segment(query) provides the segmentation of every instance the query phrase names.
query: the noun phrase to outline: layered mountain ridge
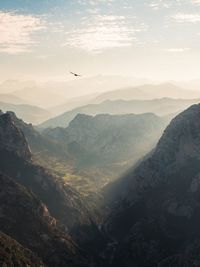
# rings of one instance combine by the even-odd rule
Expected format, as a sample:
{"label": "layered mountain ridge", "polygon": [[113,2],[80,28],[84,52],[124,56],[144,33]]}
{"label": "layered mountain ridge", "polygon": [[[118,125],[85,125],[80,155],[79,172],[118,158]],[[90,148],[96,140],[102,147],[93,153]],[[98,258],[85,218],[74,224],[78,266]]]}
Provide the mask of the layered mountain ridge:
{"label": "layered mountain ridge", "polygon": [[[109,215],[101,225],[97,225],[87,206],[78,193],[65,182],[34,162],[31,150],[39,151],[38,139],[44,148],[50,146],[54,150],[54,145],[66,152],[65,156],[81,158],[87,161],[91,157],[90,161],[97,159],[98,164],[113,163],[113,159],[120,162],[126,157],[130,158],[134,150],[140,153],[137,145],[142,147],[146,141],[150,147],[145,151],[140,152],[143,156],[153,148],[170,118],[161,118],[153,114],[133,115],[114,115],[102,114],[94,117],[79,113],[66,128],[47,129],[42,133],[38,133],[32,126],[22,122],[12,113],[0,113],[0,176],[1,183],[0,194],[0,227],[3,232],[0,236],[0,249],[4,243],[8,247],[11,242],[16,250],[20,250],[17,260],[20,262],[23,257],[28,264],[30,258],[34,259],[35,265],[44,263],[48,266],[87,266],[138,267],[191,267],[200,265],[200,236],[199,232],[200,214],[200,111],[200,104],[192,106],[173,119],[165,130],[156,146],[143,160],[131,169],[120,179],[106,186],[102,192],[105,198],[102,207],[107,211],[101,216]],[[91,259],[86,252],[80,249],[76,243],[81,244],[80,240],[85,241],[85,248],[93,253]],[[2,248],[4,255],[8,255],[12,251]],[[26,213],[29,218],[20,224],[22,217],[26,218]],[[99,257],[94,259],[93,254]]]}
{"label": "layered mountain ridge", "polygon": [[97,188],[101,188],[104,184],[116,179],[125,171],[153,148],[163,131],[169,120],[168,118],[162,118],[150,113],[137,115],[131,114],[118,115],[100,114],[93,117],[85,114],[79,114],[72,120],[67,128],[58,127],[53,129],[45,129],[42,134],[47,138],[59,143],[65,151],[67,151],[74,159],[74,170],[82,176],[88,176],[91,186]]}
{"label": "layered mountain ridge", "polygon": [[125,100],[121,99],[111,100],[106,100],[102,102],[95,104],[90,104],[73,109],[53,118],[46,121],[39,125],[39,128],[48,128],[63,127],[67,127],[72,120],[79,114],[93,115],[94,116],[98,114],[123,115],[121,114],[134,114],[153,113],[159,116],[168,116],[172,114],[176,114],[179,113],[190,106],[199,102],[199,99],[183,99],[161,98],[156,99],[144,100]]}

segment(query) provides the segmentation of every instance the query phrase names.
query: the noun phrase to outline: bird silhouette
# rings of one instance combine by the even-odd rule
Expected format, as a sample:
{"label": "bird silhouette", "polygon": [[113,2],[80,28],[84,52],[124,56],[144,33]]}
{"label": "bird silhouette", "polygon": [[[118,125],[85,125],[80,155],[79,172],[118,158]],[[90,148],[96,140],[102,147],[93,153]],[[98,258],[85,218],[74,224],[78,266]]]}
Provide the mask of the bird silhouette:
{"label": "bird silhouette", "polygon": [[78,74],[70,71],[70,73],[76,77],[80,77],[81,75]]}

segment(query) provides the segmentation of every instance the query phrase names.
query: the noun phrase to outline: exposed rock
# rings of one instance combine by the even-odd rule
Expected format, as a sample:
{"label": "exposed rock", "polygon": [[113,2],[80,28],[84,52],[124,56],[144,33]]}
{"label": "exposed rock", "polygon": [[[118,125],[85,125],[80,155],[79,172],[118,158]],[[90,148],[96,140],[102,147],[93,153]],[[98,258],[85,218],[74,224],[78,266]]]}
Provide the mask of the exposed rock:
{"label": "exposed rock", "polygon": [[0,145],[1,149],[4,149],[10,152],[12,152],[19,156],[28,160],[32,159],[31,158],[31,154],[27,143],[26,142],[24,135],[16,126],[11,117],[9,113],[5,113],[7,114],[1,114],[0,117]]}
{"label": "exposed rock", "polygon": [[39,255],[48,266],[83,266],[87,266],[87,262],[84,258],[84,254],[73,241],[71,237],[63,233],[57,228],[55,219],[51,217],[46,206],[30,191],[15,182],[11,178],[1,175],[0,176],[0,181],[1,185],[0,190],[0,230],[9,235],[26,247]]}
{"label": "exposed rock", "polygon": [[[13,114],[8,113],[0,116],[0,122],[6,120],[6,127],[2,122],[0,125],[1,139],[6,141],[6,146],[4,143],[0,143],[0,171],[5,174],[11,177],[30,190],[40,199],[45,203],[52,216],[55,217],[66,232],[71,234],[77,240],[85,243],[86,244],[92,239],[101,238],[98,228],[83,201],[78,193],[63,181],[54,176],[42,167],[32,163],[30,150],[28,149],[28,145],[22,132],[15,123],[15,119],[13,119]],[[13,144],[8,147],[7,143]],[[8,132],[13,134],[6,135]],[[18,154],[15,152],[17,147]],[[25,156],[27,155],[26,151],[28,151],[28,157]]]}
{"label": "exposed rock", "polygon": [[45,267],[45,266],[42,262],[33,252],[28,249],[23,247],[16,241],[10,237],[0,232],[0,266],[5,267],[11,267],[15,266],[20,267]]}
{"label": "exposed rock", "polygon": [[200,235],[199,231],[200,213],[200,189],[198,185],[198,179],[200,172],[200,105],[195,105],[176,117],[166,129],[157,146],[153,153],[133,171],[125,177],[109,188],[108,192],[113,194],[113,200],[115,203],[115,207],[108,221],[105,226],[106,231],[118,242],[115,255],[113,266],[127,267],[132,266],[150,267],[157,266],[159,262],[161,266],[194,266],[199,264],[199,259],[195,244],[199,244]]}

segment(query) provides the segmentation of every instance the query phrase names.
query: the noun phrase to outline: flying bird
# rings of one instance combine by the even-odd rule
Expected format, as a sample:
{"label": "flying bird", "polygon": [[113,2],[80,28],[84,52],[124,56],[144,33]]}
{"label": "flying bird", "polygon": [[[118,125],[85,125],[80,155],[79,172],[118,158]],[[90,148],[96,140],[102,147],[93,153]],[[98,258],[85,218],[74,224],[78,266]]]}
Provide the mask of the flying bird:
{"label": "flying bird", "polygon": [[76,77],[80,77],[81,75],[78,74],[70,71],[70,73]]}

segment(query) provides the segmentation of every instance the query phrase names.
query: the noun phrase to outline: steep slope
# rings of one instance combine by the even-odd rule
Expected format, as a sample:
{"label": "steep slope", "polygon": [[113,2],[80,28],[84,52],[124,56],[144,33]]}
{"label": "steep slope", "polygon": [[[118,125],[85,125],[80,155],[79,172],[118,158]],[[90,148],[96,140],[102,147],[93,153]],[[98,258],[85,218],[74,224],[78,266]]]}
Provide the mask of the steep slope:
{"label": "steep slope", "polygon": [[5,113],[5,115],[1,110],[0,113],[0,148],[3,152],[3,149],[9,153],[14,153],[15,155],[25,159],[30,160],[31,158],[31,153],[24,136],[23,132],[18,128],[16,126],[12,120],[12,119],[9,113]]}
{"label": "steep slope", "polygon": [[25,122],[17,117],[14,112],[7,112],[12,119],[12,120],[15,124],[23,133],[27,141],[31,151],[33,160],[37,161],[38,160],[42,163],[43,163],[48,160],[49,164],[53,164],[54,161],[58,162],[59,161],[64,162],[65,165],[73,165],[73,161],[67,150],[64,150],[61,144],[59,144],[56,140],[52,140],[48,138],[47,138],[40,133],[30,124],[25,123]]}
{"label": "steep slope", "polygon": [[44,267],[44,265],[40,259],[29,250],[20,245],[19,243],[10,237],[0,232],[0,266],[9,266],[7,267],[13,266],[28,267],[26,266],[35,267]]}
{"label": "steep slope", "polygon": [[[0,208],[1,212],[0,221],[0,229],[2,231],[18,241],[24,246],[30,249],[39,255],[48,266],[87,266],[84,257],[80,254],[84,254],[78,248],[71,238],[60,231],[56,226],[56,220],[49,215],[47,207],[36,198],[34,194],[18,184],[8,177],[0,175],[0,181],[1,185],[0,190]],[[18,247],[18,252],[22,254],[22,256],[28,254],[28,252]],[[29,257],[34,255],[29,252]],[[38,260],[34,263],[37,264]]]}
{"label": "steep slope", "polygon": [[115,178],[115,179],[138,160],[153,148],[163,131],[168,122],[168,120],[159,117],[153,114],[147,114],[137,115],[132,114],[126,115],[97,115],[94,117],[82,114],[77,115],[67,128],[46,129],[43,133],[43,135],[60,143],[75,159],[75,170],[84,173],[91,174],[90,182],[94,184],[94,187],[98,188]]}
{"label": "steep slope", "polygon": [[159,116],[164,116],[175,113],[178,113],[187,108],[191,105],[199,102],[199,99],[180,99],[160,98],[162,99],[144,100],[131,100],[127,101],[125,100],[105,101],[99,104],[92,104],[84,106],[77,108],[53,118],[48,120],[40,125],[38,126],[42,128],[66,127],[69,123],[69,122],[73,120],[77,114],[85,114],[89,115],[104,114],[110,114],[114,115],[125,114],[131,114],[129,113],[139,114],[151,112]]}
{"label": "steep slope", "polygon": [[37,165],[32,162],[31,157],[32,156],[26,141],[22,132],[17,126],[11,114],[8,113],[0,115],[0,171],[14,178],[18,182],[33,191],[48,207],[51,214],[63,224],[65,225],[65,229],[81,239],[83,233],[87,238],[87,234],[81,231],[81,227],[85,228],[89,227],[91,230],[93,225],[96,232],[96,228],[86,207],[85,206],[78,193],[64,182],[51,174],[42,167]]}
{"label": "steep slope", "polygon": [[113,196],[112,203],[116,204],[110,217],[105,224],[105,230],[112,236],[115,249],[115,258],[113,262],[113,266],[153,266],[199,266],[199,260],[200,236],[199,232],[200,212],[200,200],[199,196],[200,190],[199,184],[200,166],[200,160],[199,156],[200,146],[200,105],[194,105],[176,117],[167,128],[153,153],[133,171],[116,183],[107,188],[107,196]]}
{"label": "steep slope", "polygon": [[25,122],[34,124],[38,124],[50,118],[50,112],[44,109],[34,106],[22,104],[13,104],[6,102],[0,102],[0,110],[1,108],[4,112],[8,111],[12,111],[15,112],[17,116],[25,121]]}

